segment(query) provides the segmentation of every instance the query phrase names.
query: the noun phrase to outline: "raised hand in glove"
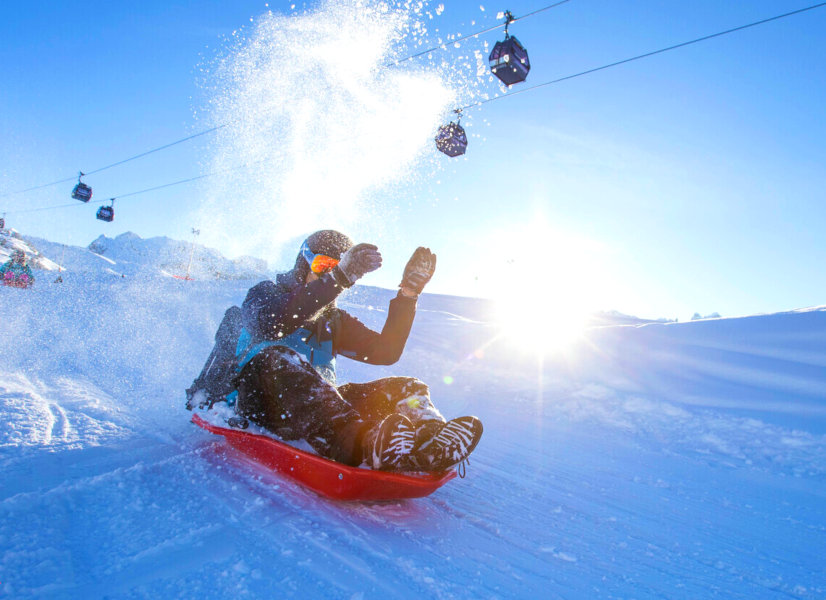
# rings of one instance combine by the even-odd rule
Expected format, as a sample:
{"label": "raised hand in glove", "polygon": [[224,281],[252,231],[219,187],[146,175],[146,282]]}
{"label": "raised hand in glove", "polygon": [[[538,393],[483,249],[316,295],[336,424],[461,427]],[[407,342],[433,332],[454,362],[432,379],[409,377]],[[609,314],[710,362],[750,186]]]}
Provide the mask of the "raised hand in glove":
{"label": "raised hand in glove", "polygon": [[419,247],[415,251],[405,267],[403,278],[399,285],[404,293],[407,289],[413,292],[417,295],[421,294],[424,287],[430,280],[435,270],[436,264],[436,255],[427,248]]}
{"label": "raised hand in glove", "polygon": [[374,244],[360,243],[347,250],[342,256],[337,267],[344,275],[351,285],[368,272],[374,271],[380,267],[382,263],[381,255]]}

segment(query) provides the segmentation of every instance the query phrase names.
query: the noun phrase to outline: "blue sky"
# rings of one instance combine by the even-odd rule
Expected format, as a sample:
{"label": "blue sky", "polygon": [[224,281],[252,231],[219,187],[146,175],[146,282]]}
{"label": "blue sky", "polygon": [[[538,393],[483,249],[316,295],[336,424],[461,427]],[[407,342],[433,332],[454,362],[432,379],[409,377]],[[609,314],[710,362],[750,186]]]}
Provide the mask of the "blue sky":
{"label": "blue sky", "polygon": [[[429,246],[439,255],[439,269],[429,291],[508,299],[516,309],[525,298],[541,299],[543,308],[566,311],[578,307],[613,309],[648,317],[689,318],[693,312],[733,315],[789,309],[826,303],[826,241],[826,125],[823,114],[826,7],[731,35],[490,103],[465,114],[471,140],[467,156],[453,160],[423,151],[364,190],[348,188],[341,193],[364,194],[364,202],[335,202],[335,181],[322,189],[306,178],[308,194],[299,200],[273,198],[262,204],[232,195],[235,188],[254,193],[235,173],[117,201],[115,223],[96,222],[93,210],[108,198],[209,172],[217,164],[228,165],[243,139],[204,137],[90,177],[96,195],[90,204],[37,212],[15,212],[70,203],[70,183],[23,195],[0,197],[9,225],[29,234],[78,245],[131,230],[144,237],[164,235],[186,240],[192,226],[203,227],[205,242],[231,255],[242,250],[270,260],[273,267],[288,267],[297,237],[321,226],[341,226],[360,240],[377,242],[385,253],[385,267],[363,282],[394,287],[408,255],[418,244]],[[318,4],[269,2],[147,2],[136,4],[92,2],[5,3],[0,10],[2,89],[0,93],[0,194],[90,170],[200,131],[220,117],[213,100],[232,94],[215,75],[216,55],[233,56],[233,40],[252,37],[266,10],[294,17]],[[792,1],[695,2],[575,0],[513,24],[510,31],[527,47],[533,64],[525,87],[809,5]],[[449,1],[429,3],[434,19],[421,15],[432,36],[474,32],[496,23],[496,12],[508,8],[518,17],[550,2],[511,2],[506,5]],[[398,68],[417,77],[465,73],[442,65],[503,36],[501,30]],[[390,129],[427,145],[434,129],[413,119],[417,98],[398,103]],[[496,92],[496,85],[481,78],[465,85],[458,78],[443,84],[461,99]],[[263,216],[271,205],[282,217],[312,207],[317,220],[282,219],[277,231]],[[370,46],[349,49],[340,41],[334,51],[355,57],[371,55]],[[279,164],[266,163],[267,175],[280,181]],[[410,36],[390,48],[403,56]],[[336,173],[332,165],[316,164],[321,173]],[[264,247],[269,228],[278,239]]]}

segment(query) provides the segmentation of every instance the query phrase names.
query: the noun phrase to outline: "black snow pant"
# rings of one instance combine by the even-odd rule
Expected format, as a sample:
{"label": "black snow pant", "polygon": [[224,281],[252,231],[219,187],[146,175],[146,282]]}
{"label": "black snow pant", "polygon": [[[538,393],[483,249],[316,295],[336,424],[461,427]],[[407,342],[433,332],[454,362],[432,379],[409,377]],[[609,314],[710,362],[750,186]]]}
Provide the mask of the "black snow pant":
{"label": "black snow pant", "polygon": [[356,467],[363,462],[362,438],[366,432],[392,413],[400,413],[411,419],[416,427],[418,438],[425,439],[440,429],[445,420],[432,404],[426,384],[412,377],[391,377],[365,383],[350,383],[337,387],[326,381],[298,352],[283,346],[271,346],[258,353],[242,370],[238,379],[237,413],[270,430],[285,440],[305,439],[321,456]]}

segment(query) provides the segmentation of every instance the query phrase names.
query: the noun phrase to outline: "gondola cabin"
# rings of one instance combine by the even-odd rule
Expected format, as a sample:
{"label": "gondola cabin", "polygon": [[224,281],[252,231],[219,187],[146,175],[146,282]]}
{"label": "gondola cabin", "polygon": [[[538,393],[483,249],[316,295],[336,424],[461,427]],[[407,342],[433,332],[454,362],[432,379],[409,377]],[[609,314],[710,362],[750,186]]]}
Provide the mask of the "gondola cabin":
{"label": "gondola cabin", "polygon": [[458,123],[450,122],[449,124],[441,126],[435,139],[436,145],[438,150],[450,157],[455,157],[465,154],[467,147],[467,137],[465,131]]}
{"label": "gondola cabin", "polygon": [[110,222],[114,221],[114,210],[113,206],[100,206],[96,214],[96,218],[103,221]]}
{"label": "gondola cabin", "polygon": [[79,182],[73,189],[72,194],[72,198],[78,200],[85,202],[89,202],[92,196],[92,188],[85,183]]}
{"label": "gondola cabin", "polygon": [[526,49],[521,44],[515,37],[506,35],[506,40],[497,42],[489,56],[489,63],[492,73],[505,84],[510,86],[516,83],[523,82],[526,78],[530,69],[530,63]]}

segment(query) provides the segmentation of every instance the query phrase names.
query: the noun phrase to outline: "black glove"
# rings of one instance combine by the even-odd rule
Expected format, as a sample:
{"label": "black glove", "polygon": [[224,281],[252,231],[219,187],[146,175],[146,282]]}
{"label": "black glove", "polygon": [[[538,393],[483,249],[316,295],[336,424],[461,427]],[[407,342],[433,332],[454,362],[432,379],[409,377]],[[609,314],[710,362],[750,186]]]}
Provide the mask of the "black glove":
{"label": "black glove", "polygon": [[405,287],[411,289],[420,295],[424,287],[430,280],[435,270],[436,264],[436,255],[427,248],[422,247],[418,247],[414,252],[407,264],[405,268],[403,277],[399,287]]}
{"label": "black glove", "polygon": [[351,285],[368,272],[374,271],[380,267],[382,263],[381,255],[378,250],[376,245],[364,243],[360,243],[351,248],[343,254],[337,267],[344,275]]}

